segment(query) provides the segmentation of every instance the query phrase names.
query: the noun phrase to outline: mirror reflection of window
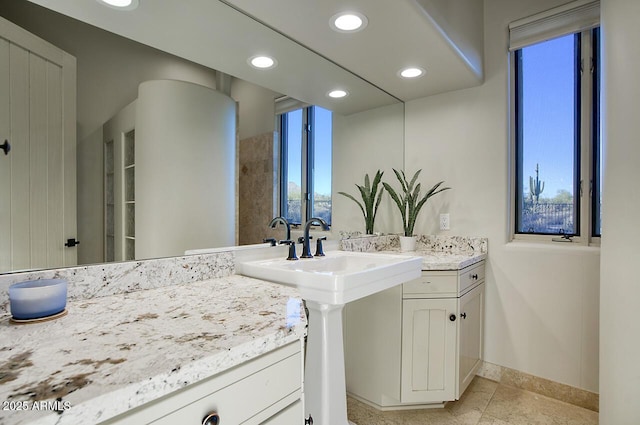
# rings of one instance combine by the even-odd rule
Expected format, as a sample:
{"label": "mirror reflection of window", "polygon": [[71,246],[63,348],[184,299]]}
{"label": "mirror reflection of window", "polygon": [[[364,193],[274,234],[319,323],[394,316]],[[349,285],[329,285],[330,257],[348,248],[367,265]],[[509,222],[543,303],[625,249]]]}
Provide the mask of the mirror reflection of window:
{"label": "mirror reflection of window", "polygon": [[314,106],[315,129],[313,147],[313,198],[312,209],[308,217],[319,217],[324,219],[327,223],[331,223],[331,176],[332,170],[331,166],[332,154],[332,112],[326,109]]}
{"label": "mirror reflection of window", "polygon": [[279,117],[281,155],[280,174],[280,215],[286,217],[290,223],[301,224],[312,217],[319,217],[331,224],[331,166],[332,144],[332,111],[316,106],[306,106],[282,113]]}

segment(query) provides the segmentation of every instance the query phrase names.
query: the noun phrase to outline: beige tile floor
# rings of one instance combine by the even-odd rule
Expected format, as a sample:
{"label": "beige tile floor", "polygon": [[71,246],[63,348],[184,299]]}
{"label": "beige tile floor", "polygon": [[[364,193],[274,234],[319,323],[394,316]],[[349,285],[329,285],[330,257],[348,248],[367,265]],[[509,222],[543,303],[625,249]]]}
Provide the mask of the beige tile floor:
{"label": "beige tile floor", "polygon": [[598,425],[598,413],[534,393],[500,384],[477,376],[472,382],[459,401],[448,403],[443,409],[430,409],[381,412],[352,398],[348,398],[348,419],[358,425],[554,425]]}

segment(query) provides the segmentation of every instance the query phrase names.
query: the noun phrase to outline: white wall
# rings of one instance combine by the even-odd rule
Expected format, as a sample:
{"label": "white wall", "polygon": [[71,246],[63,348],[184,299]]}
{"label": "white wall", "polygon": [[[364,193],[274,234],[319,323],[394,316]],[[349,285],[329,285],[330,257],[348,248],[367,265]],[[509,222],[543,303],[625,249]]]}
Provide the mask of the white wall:
{"label": "white wall", "polygon": [[[333,120],[332,183],[332,231],[335,238],[340,230],[365,232],[365,222],[359,207],[351,200],[337,193],[341,191],[348,193],[361,201],[360,193],[354,184],[363,185],[365,173],[372,179],[378,169],[384,172],[383,181],[396,182],[392,169],[403,169],[403,120],[404,104],[393,105],[346,116],[334,114]],[[395,207],[386,192],[377,213],[374,231],[393,232],[402,232],[401,218],[395,215]]]}
{"label": "white wall", "polygon": [[239,112],[239,141],[266,133],[272,133],[275,129],[275,99],[281,95],[268,89],[233,77],[231,89],[231,97],[238,102]]}
{"label": "white wall", "polygon": [[509,139],[507,24],[511,21],[563,4],[566,0],[485,0],[484,46],[485,58],[485,81],[482,86],[421,99],[406,104],[406,169],[411,173],[419,168],[423,168],[422,181],[426,186],[442,180],[453,189],[431,199],[415,228],[417,233],[438,233],[438,214],[445,211],[451,213],[451,235],[485,236],[489,238],[489,257],[487,265],[485,361],[490,362],[591,391],[598,392],[598,349],[599,249],[519,243],[509,243]]}
{"label": "white wall", "polygon": [[102,146],[103,136],[102,127],[98,127],[95,132],[77,143],[77,157],[84,159],[77,162],[77,209],[82,215],[78,214],[77,227],[77,239],[82,242],[78,247],[78,264],[88,264],[104,261],[104,191],[103,182],[104,178],[102,165],[103,161],[103,152],[95,147]]}
{"label": "white wall", "polygon": [[136,259],[181,255],[187,250],[231,246],[235,244],[236,134],[236,104],[230,97],[206,87],[180,81],[158,80],[145,82],[140,85],[136,108],[135,191],[135,249]]}
{"label": "white wall", "polygon": [[603,199],[603,232],[601,270],[601,327],[600,418],[600,424],[633,425],[640,423],[640,362],[640,324],[637,305],[640,295],[640,280],[633,271],[640,257],[640,226],[638,222],[640,207],[640,169],[638,165],[640,154],[638,109],[637,105],[640,98],[640,84],[637,79],[640,74],[640,28],[637,21],[640,16],[640,2],[633,0],[602,0],[603,61],[605,165]]}

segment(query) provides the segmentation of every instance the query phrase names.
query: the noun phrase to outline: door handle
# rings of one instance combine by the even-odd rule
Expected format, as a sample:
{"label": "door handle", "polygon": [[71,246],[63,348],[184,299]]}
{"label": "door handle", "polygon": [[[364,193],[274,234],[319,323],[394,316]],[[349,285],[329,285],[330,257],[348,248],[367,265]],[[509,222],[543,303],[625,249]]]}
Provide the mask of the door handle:
{"label": "door handle", "polygon": [[67,242],[63,245],[66,247],[74,247],[77,245],[79,245],[80,241],[78,241],[74,238],[70,238],[72,239],[67,239]]}

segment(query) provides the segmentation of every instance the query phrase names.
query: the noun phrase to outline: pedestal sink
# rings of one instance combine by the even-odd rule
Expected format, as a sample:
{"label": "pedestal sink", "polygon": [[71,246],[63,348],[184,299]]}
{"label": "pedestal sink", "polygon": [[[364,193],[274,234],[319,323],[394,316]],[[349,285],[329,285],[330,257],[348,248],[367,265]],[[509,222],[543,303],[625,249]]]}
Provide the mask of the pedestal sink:
{"label": "pedestal sink", "polygon": [[418,278],[421,272],[422,258],[386,254],[331,251],[323,257],[293,261],[275,259],[243,262],[238,265],[238,271],[243,275],[297,287],[309,310],[309,322],[305,371],[305,416],[312,416],[314,425],[347,425],[346,396],[342,326],[342,312],[345,304],[405,282]]}

